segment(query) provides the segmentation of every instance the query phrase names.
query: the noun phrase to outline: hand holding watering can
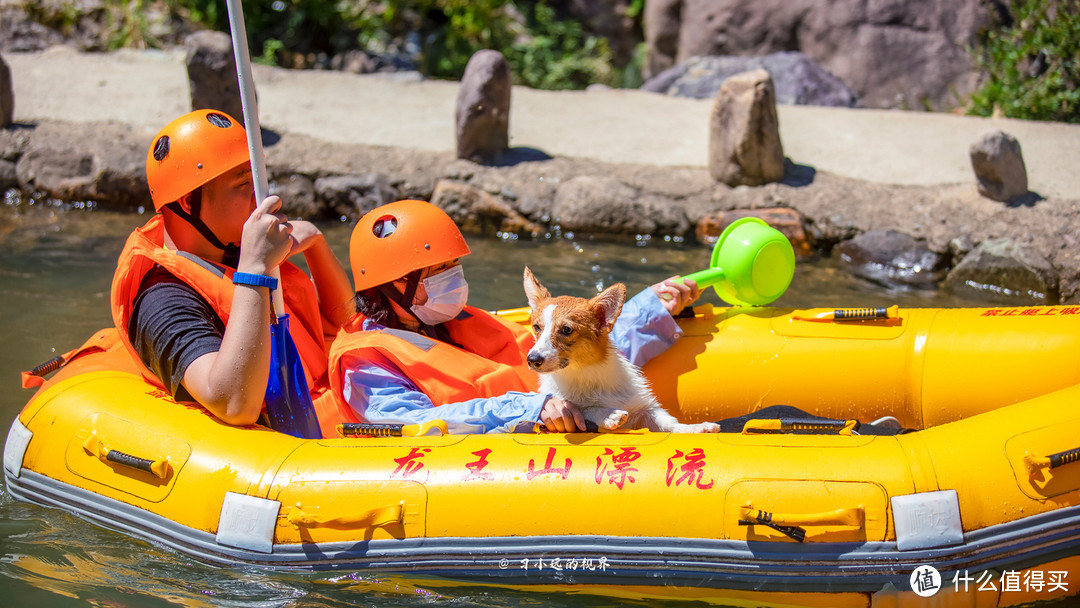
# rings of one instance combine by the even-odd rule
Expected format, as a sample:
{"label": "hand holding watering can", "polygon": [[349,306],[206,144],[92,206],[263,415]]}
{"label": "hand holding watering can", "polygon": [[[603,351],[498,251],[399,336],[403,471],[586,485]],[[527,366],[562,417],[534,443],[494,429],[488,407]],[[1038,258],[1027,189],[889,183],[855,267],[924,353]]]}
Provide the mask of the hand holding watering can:
{"label": "hand holding watering can", "polygon": [[793,278],[795,263],[793,247],[783,234],[759,218],[747,217],[732,222],[722,233],[713,249],[709,268],[681,277],[694,280],[701,289],[713,286],[720,298],[729,304],[736,306],[762,306],[773,302],[785,292]]}

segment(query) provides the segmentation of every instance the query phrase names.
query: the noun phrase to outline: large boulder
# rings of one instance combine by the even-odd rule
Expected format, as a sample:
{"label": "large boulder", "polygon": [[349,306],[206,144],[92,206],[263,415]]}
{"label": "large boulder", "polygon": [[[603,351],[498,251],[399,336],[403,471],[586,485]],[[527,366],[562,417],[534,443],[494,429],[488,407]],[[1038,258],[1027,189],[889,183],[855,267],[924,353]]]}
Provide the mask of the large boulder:
{"label": "large boulder", "polygon": [[187,52],[186,61],[189,80],[192,109],[215,109],[221,111],[243,122],[242,107],[239,91],[235,60],[230,36],[223,32],[204,30],[190,35],[185,42]]}
{"label": "large boulder", "polygon": [[857,103],[854,91],[804,53],[794,52],[783,52],[758,57],[714,56],[694,57],[655,76],[642,85],[641,89],[675,96],[704,99],[714,97],[726,79],[737,74],[759,69],[765,69],[772,77],[776,90],[777,103],[791,105],[810,105],[840,107],[852,107]]}
{"label": "large boulder", "polygon": [[852,239],[841,242],[836,249],[842,267],[855,275],[886,286],[907,286],[923,288],[934,288],[943,276],[947,260],[944,256],[929,250],[925,243],[906,234],[890,230],[876,230],[861,234]]}
{"label": "large boulder", "polygon": [[446,180],[439,180],[431,197],[431,203],[443,209],[465,233],[495,236],[501,234],[535,234],[543,232],[543,227],[526,219],[502,198],[461,182]]}
{"label": "large boulder", "polygon": [[989,23],[989,3],[979,0],[835,0],[827,3],[816,0],[646,0],[644,29],[647,48],[646,79],[698,55],[763,55],[784,51],[802,51],[853,88],[863,106],[878,108],[932,108],[941,110],[955,106],[977,86],[978,72],[965,47],[975,44],[979,31]]}
{"label": "large boulder", "polygon": [[784,174],[784,156],[780,139],[774,85],[767,71],[756,70],[728,78],[718,92],[711,115],[709,142],[709,169],[713,178],[730,186],[746,185],[755,186],[780,181]]}
{"label": "large boulder", "polygon": [[1059,275],[1050,261],[1027,246],[1008,238],[998,238],[983,241],[957,264],[948,274],[943,284],[945,288],[956,294],[984,300],[989,299],[1006,305],[1055,304],[1059,299]]}
{"label": "large boulder", "polygon": [[16,172],[20,187],[27,191],[36,191],[64,201],[94,201],[107,208],[131,210],[150,203],[150,197],[145,172],[146,145],[153,135],[133,133],[129,126],[116,123],[82,123],[72,124],[42,123],[37,126],[25,153],[20,156],[16,164]]}
{"label": "large boulder", "polygon": [[796,210],[784,207],[775,207],[760,209],[742,209],[710,212],[697,222],[696,233],[698,241],[712,245],[717,242],[724,229],[736,220],[747,217],[754,217],[762,220],[782,233],[791,243],[797,258],[808,259],[813,255],[813,246],[805,228],[806,219]]}
{"label": "large boulder", "polygon": [[315,180],[314,185],[316,196],[323,201],[325,207],[337,217],[344,219],[354,220],[375,208],[396,200],[396,194],[387,177],[377,173],[366,173],[359,175],[326,176]]}
{"label": "large boulder", "polygon": [[565,232],[573,232],[627,236],[642,235],[682,235],[688,232],[690,224],[683,210],[664,198],[654,195],[643,195],[637,190],[614,178],[602,176],[579,176],[566,181],[559,185],[556,191],[551,221]]}
{"label": "large boulder", "polygon": [[1015,137],[1000,130],[993,129],[981,133],[976,141],[972,143],[969,152],[972,165],[976,178],[978,192],[988,198],[1003,202],[1028,194],[1028,178],[1020,144]]}
{"label": "large boulder", "polygon": [[509,117],[512,79],[509,66],[500,52],[492,50],[480,50],[470,58],[461,81],[455,109],[457,152],[458,158],[483,162],[496,160],[509,147]]}

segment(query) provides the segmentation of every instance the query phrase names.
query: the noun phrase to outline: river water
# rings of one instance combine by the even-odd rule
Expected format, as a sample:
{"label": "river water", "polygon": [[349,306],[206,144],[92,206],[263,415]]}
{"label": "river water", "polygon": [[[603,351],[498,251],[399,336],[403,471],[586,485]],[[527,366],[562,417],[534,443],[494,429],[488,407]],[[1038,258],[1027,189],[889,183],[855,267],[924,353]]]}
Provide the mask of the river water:
{"label": "river water", "polygon": [[[0,606],[102,606],[121,607],[182,606],[290,607],[327,606],[611,606],[613,600],[575,595],[559,595],[480,589],[431,589],[403,579],[335,574],[304,574],[269,572],[254,568],[214,568],[197,563],[169,549],[92,525],[63,511],[26,504],[13,499],[0,489]],[[129,231],[146,220],[146,216],[60,208],[39,203],[31,205],[11,200],[0,206],[0,314],[4,347],[0,349],[0,438],[32,393],[19,388],[19,373],[79,345],[96,330],[110,324],[109,291],[115,260]],[[707,267],[710,250],[702,246],[647,238],[616,244],[555,233],[539,240],[470,238],[473,254],[463,260],[473,305],[491,309],[524,306],[521,270],[527,264],[554,293],[588,295],[615,281],[625,282],[632,293],[660,279]],[[871,306],[952,307],[984,303],[960,300],[932,291],[890,291],[851,277],[828,260],[799,263],[791,288],[775,305],[780,306],[864,307]],[[329,241],[342,260],[347,260],[349,225],[334,224],[323,227]],[[620,605],[660,606],[663,602],[619,600]],[[710,289],[705,301],[721,303]]]}

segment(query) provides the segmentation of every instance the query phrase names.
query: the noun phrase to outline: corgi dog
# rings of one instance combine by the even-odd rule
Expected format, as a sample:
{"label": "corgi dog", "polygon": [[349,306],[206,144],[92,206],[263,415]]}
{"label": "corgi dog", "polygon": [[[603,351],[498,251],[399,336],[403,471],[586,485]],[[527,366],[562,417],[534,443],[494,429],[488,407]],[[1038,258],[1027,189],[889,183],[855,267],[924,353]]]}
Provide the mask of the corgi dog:
{"label": "corgi dog", "polygon": [[602,431],[646,428],[652,431],[688,433],[719,432],[719,426],[714,423],[682,424],[666,411],[656,399],[640,370],[618,351],[609,335],[624,303],[626,287],[618,282],[591,299],[567,296],[552,297],[526,266],[524,273],[524,287],[531,310],[531,324],[537,340],[526,356],[529,367],[540,374],[540,392],[553,394],[578,406],[586,419]]}

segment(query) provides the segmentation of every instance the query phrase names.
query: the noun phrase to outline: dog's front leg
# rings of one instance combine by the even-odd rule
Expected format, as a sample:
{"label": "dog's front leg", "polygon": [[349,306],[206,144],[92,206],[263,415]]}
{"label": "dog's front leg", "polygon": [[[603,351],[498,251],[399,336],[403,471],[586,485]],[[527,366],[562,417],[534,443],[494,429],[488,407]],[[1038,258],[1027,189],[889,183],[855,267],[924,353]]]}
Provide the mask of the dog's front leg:
{"label": "dog's front leg", "polygon": [[584,410],[583,414],[587,420],[593,423],[602,431],[612,431],[621,427],[626,421],[628,417],[628,412],[624,410],[600,406],[598,407],[591,407]]}

